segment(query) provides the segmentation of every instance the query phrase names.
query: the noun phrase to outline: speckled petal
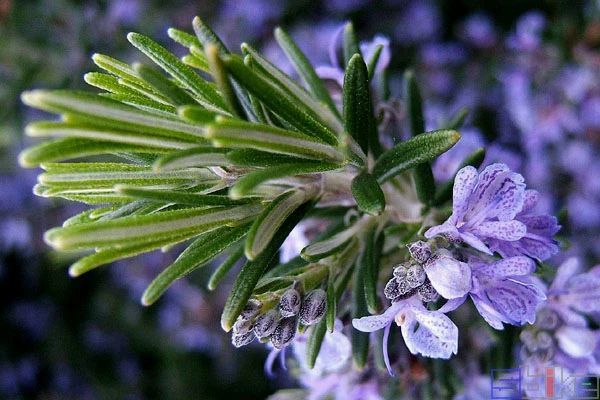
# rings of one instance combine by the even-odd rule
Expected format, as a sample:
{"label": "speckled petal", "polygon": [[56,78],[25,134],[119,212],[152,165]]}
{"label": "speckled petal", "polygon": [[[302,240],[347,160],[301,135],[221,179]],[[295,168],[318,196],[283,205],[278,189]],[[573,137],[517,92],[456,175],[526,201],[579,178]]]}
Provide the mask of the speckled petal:
{"label": "speckled petal", "polygon": [[527,232],[527,227],[523,223],[516,220],[512,220],[510,221],[505,221],[483,222],[479,224],[472,229],[472,232],[479,237],[485,237],[508,241],[515,241],[521,239]]}

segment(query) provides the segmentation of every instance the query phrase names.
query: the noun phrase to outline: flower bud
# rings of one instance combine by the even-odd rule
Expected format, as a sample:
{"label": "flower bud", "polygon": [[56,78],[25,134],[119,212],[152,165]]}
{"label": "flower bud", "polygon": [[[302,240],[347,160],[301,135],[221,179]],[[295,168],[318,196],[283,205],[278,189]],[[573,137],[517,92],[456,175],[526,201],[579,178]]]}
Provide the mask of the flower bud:
{"label": "flower bud", "polygon": [[279,310],[281,314],[284,318],[291,317],[297,315],[300,310],[301,304],[301,297],[299,292],[296,289],[292,288],[286,291],[282,296],[279,303]]}
{"label": "flower bud", "polygon": [[386,285],[384,289],[384,293],[385,297],[391,300],[394,300],[403,296],[412,291],[411,287],[406,280],[399,280],[393,277]]}
{"label": "flower bud", "polygon": [[425,270],[421,265],[417,264],[413,264],[407,271],[406,280],[411,287],[415,288],[421,285],[425,282],[426,276]]}
{"label": "flower bud", "polygon": [[254,327],[254,333],[257,338],[260,339],[270,336],[274,331],[280,319],[280,314],[275,310],[273,309],[259,316],[256,321]]}
{"label": "flower bud", "polygon": [[294,338],[296,333],[297,321],[297,317],[288,317],[280,320],[271,336],[271,343],[276,349],[280,349],[286,346],[292,342]]}
{"label": "flower bud", "polygon": [[234,332],[232,335],[231,340],[233,345],[237,348],[239,348],[246,345],[250,343],[254,340],[255,336],[254,336],[253,332],[249,331],[249,332],[242,334]]}
{"label": "flower bud", "polygon": [[423,302],[432,302],[438,300],[439,296],[439,295],[430,282],[427,280],[425,283],[418,287],[417,292],[420,298]]}
{"label": "flower bud", "polygon": [[551,347],[553,343],[553,341],[552,337],[548,332],[544,331],[541,331],[537,334],[536,339],[538,344],[538,348],[541,349],[547,349]]}
{"label": "flower bud", "polygon": [[250,320],[256,317],[259,313],[262,306],[262,304],[259,300],[255,299],[250,299],[247,303],[243,311],[241,312],[240,317],[246,320]]}
{"label": "flower bud", "polygon": [[536,320],[536,325],[542,329],[552,330],[557,328],[560,323],[560,318],[556,312],[547,308],[542,308],[538,313]]}
{"label": "flower bud", "polygon": [[326,298],[327,296],[325,291],[321,289],[317,289],[309,292],[303,300],[299,315],[301,323],[305,325],[312,325],[319,322],[325,314],[326,308]]}
{"label": "flower bud", "polygon": [[236,321],[232,328],[235,335],[236,334],[243,335],[251,331],[253,327],[253,322],[252,320],[243,318],[240,315]]}
{"label": "flower bud", "polygon": [[405,266],[401,264],[397,266],[396,266],[393,271],[393,276],[400,281],[404,280],[406,278],[407,270],[406,266]]}
{"label": "flower bud", "polygon": [[431,257],[432,251],[430,244],[426,242],[422,241],[418,241],[407,245],[408,250],[412,258],[420,264],[424,263]]}

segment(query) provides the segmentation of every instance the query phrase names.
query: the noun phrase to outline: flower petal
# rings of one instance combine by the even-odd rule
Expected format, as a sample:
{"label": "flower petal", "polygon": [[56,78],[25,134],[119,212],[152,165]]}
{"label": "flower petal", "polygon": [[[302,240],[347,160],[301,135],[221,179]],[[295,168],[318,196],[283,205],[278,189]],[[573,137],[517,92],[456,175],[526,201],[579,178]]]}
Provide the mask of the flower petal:
{"label": "flower petal", "polygon": [[526,190],[524,194],[523,206],[522,209],[521,214],[531,211],[532,211],[539,201],[540,197],[540,193],[535,190]]}
{"label": "flower petal", "polygon": [[471,233],[467,232],[461,232],[460,239],[465,243],[477,250],[482,252],[486,254],[492,255],[492,252],[478,237]]}
{"label": "flower petal", "polygon": [[556,293],[566,289],[566,285],[569,279],[577,274],[581,269],[581,264],[578,258],[574,257],[570,257],[561,264],[557,270],[556,274],[552,283],[550,287],[549,292]]}
{"label": "flower petal", "polygon": [[526,225],[519,221],[515,220],[508,221],[502,221],[484,222],[480,223],[472,229],[473,233],[480,237],[485,237],[508,241],[515,241],[520,239],[527,233],[527,229]]}
{"label": "flower petal", "polygon": [[490,302],[482,297],[472,294],[471,297],[475,306],[479,313],[489,325],[495,329],[499,330],[503,330],[503,325],[504,319],[500,313],[496,311]]}
{"label": "flower petal", "polygon": [[555,337],[557,338],[559,347],[566,353],[573,357],[580,358],[589,356],[593,354],[597,344],[599,336],[598,333],[586,328],[582,328],[567,326],[563,326],[556,331]]}
{"label": "flower petal", "polygon": [[440,225],[429,228],[425,233],[424,236],[429,239],[436,236],[446,236],[453,239],[458,239],[460,236],[459,232],[453,224],[448,221]]}
{"label": "flower petal", "polygon": [[488,264],[478,264],[476,271],[476,275],[484,274],[488,277],[497,277],[501,278],[511,276],[515,276],[528,275],[534,272],[536,267],[535,263],[531,258],[523,256],[517,256],[504,259]]}
{"label": "flower petal", "polygon": [[440,250],[435,254],[425,266],[425,271],[434,289],[444,298],[449,299],[462,297],[470,291],[471,287],[471,270],[468,264],[459,261],[453,258],[449,252]]}
{"label": "flower petal", "polygon": [[356,329],[363,332],[373,332],[385,328],[389,324],[394,321],[395,315],[406,305],[402,302],[396,302],[391,305],[383,314],[377,315],[367,316],[352,320],[352,324],[354,327]]}
{"label": "flower petal", "polygon": [[506,322],[516,325],[521,325],[534,322],[537,308],[541,301],[545,299],[543,291],[531,280],[526,277],[522,277],[520,281],[512,278],[504,279],[497,284],[497,286],[487,289],[486,293],[492,305],[506,320]]}
{"label": "flower petal", "polygon": [[454,181],[453,192],[453,210],[452,219],[454,223],[462,220],[469,207],[469,199],[477,183],[478,177],[477,170],[471,166],[467,166],[458,171]]}
{"label": "flower petal", "polygon": [[455,310],[464,303],[467,297],[466,294],[465,296],[448,300],[444,305],[437,310],[439,312],[443,313],[447,313]]}
{"label": "flower petal", "polygon": [[402,334],[409,351],[414,354],[420,354],[427,357],[448,359],[454,354],[456,354],[458,349],[458,329],[454,323],[443,313],[427,311],[418,311],[414,310],[414,319],[408,320],[402,325]]}

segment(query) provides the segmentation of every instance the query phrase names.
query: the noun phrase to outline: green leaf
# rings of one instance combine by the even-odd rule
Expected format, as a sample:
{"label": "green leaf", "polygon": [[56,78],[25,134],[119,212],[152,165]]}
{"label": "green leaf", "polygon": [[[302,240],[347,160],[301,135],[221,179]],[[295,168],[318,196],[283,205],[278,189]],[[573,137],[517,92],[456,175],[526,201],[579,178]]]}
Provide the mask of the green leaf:
{"label": "green leaf", "polygon": [[199,41],[203,46],[207,46],[209,44],[213,44],[217,46],[221,54],[228,54],[229,52],[225,45],[218,36],[197,16],[192,21],[193,28]]}
{"label": "green leaf", "polygon": [[343,162],[344,156],[333,147],[312,137],[296,132],[286,130],[271,126],[228,119],[219,117],[216,124],[207,126],[206,137],[212,140],[216,147],[247,148],[300,157],[332,162]]}
{"label": "green leaf", "polygon": [[49,112],[68,114],[67,122],[85,123],[95,127],[108,127],[123,130],[129,130],[144,133],[190,138],[203,142],[204,128],[200,126],[181,121],[175,116],[169,117],[141,110],[108,98],[91,93],[68,91],[52,91],[37,90],[22,93],[22,99],[25,104]]}
{"label": "green leaf", "polygon": [[186,92],[162,74],[148,67],[141,64],[135,64],[134,68],[141,77],[169,100],[171,104],[175,105],[196,104],[195,100]]}
{"label": "green leaf", "polygon": [[221,228],[203,235],[197,239],[179,255],[177,259],[157,276],[146,289],[142,296],[142,304],[147,306],[153,304],[174,282],[207,263],[219,255],[227,248],[241,239],[246,233],[248,229],[248,224],[233,228]]}
{"label": "green leaf", "polygon": [[226,108],[226,104],[212,85],[204,80],[180,60],[157,43],[145,36],[132,32],[127,35],[128,40],[137,48],[168,73],[184,87],[192,92],[200,103],[207,108],[217,112],[223,112]]}
{"label": "green leaf", "polygon": [[134,187],[130,187],[122,185],[116,185],[115,191],[126,196],[142,199],[171,203],[188,205],[200,207],[203,206],[225,206],[247,204],[254,199],[248,198],[237,200],[230,199],[228,196],[191,193],[178,191],[158,189],[151,189]]}
{"label": "green leaf", "polygon": [[358,40],[352,23],[348,22],[344,27],[343,36],[343,45],[344,65],[348,65],[352,57],[356,54],[361,54],[359,49]]}
{"label": "green leaf", "polygon": [[128,64],[105,55],[99,54],[93,54],[92,59],[97,66],[113,75],[122,79],[128,82],[134,83],[151,91],[154,89],[141,78],[137,74]]}
{"label": "green leaf", "polygon": [[[209,72],[209,67],[208,62],[204,56],[201,57],[195,54],[190,53],[182,57],[181,60],[184,64],[197,69],[201,70],[205,72]],[[190,48],[193,49],[194,47]]]}
{"label": "green leaf", "polygon": [[245,42],[242,46],[242,51],[250,57],[246,56],[245,61],[250,68],[254,69],[271,83],[290,95],[296,103],[301,105],[308,112],[315,116],[321,121],[333,132],[339,134],[343,133],[343,127],[340,120],[339,112],[333,112],[310,94],[307,90],[302,87],[294,80],[262,56]]}
{"label": "green leaf", "polygon": [[368,152],[369,142],[373,140],[370,136],[377,133],[374,123],[373,109],[370,92],[367,67],[359,54],[355,54],[349,61],[344,78],[343,98],[345,130],[357,141],[365,154]]}
{"label": "green leaf", "polygon": [[313,206],[313,203],[309,202],[299,207],[284,223],[266,248],[257,259],[248,262],[243,266],[234,283],[232,289],[224,307],[221,319],[221,326],[226,332],[230,331],[235,321],[246,305],[251,296],[256,285],[280,247],[293,229]]}
{"label": "green leaf", "polygon": [[167,31],[168,36],[173,40],[184,47],[189,48],[192,46],[203,47],[197,37],[193,35],[183,31],[173,28],[169,28]]}
{"label": "green leaf", "polygon": [[207,286],[210,291],[214,290],[225,277],[238,261],[243,258],[244,254],[244,246],[240,244],[237,248],[230,253],[227,257],[214,271],[209,279]]}
{"label": "green leaf", "polygon": [[327,291],[327,303],[326,318],[325,316],[327,330],[330,332],[334,331],[335,320],[337,312],[337,299],[335,287],[335,281],[332,274],[330,273],[328,278]]}
{"label": "green leaf", "polygon": [[32,123],[27,126],[25,131],[28,136],[37,137],[60,136],[70,137],[82,139],[88,139],[91,141],[100,141],[116,143],[124,145],[154,148],[157,153],[161,149],[183,149],[192,147],[200,141],[206,141],[186,134],[175,134],[170,137],[150,133],[146,133],[108,128],[102,128],[90,127],[85,124],[68,123],[62,122],[41,121]]}
{"label": "green leaf", "polygon": [[314,368],[316,360],[320,351],[322,343],[326,333],[327,328],[327,324],[324,318],[317,324],[313,327],[307,341],[306,346],[306,360],[307,364],[310,369]]}
{"label": "green leaf", "polygon": [[223,61],[227,70],[243,86],[280,117],[300,131],[304,133],[321,139],[327,143],[335,145],[337,141],[335,134],[320,121],[310,110],[303,106],[303,103],[293,96],[274,85],[262,75],[247,67],[239,57],[235,56],[227,56]]}
{"label": "green leaf", "polygon": [[205,52],[209,65],[210,72],[219,89],[221,94],[227,103],[228,105],[228,109],[235,115],[239,117],[245,116],[245,112],[236,94],[219,54],[219,50],[217,46],[213,44],[208,44],[205,48]]}
{"label": "green leaf", "polygon": [[318,76],[308,59],[293,40],[283,29],[278,27],[275,31],[275,37],[278,43],[300,76],[306,84],[309,90],[318,100],[324,104],[340,119],[339,112],[322,80]]}
{"label": "green leaf", "polygon": [[[410,129],[412,136],[418,135],[425,131],[425,127],[422,106],[422,99],[418,85],[413,72],[409,70],[404,73],[404,97],[406,106]],[[435,184],[433,174],[429,163],[423,163],[415,166],[414,175],[415,184],[419,200],[424,204],[430,204],[435,196]]]}
{"label": "green leaf", "polygon": [[124,243],[131,245],[139,244],[186,235],[192,237],[198,234],[212,230],[227,224],[232,224],[246,219],[255,215],[260,211],[261,207],[257,205],[244,205],[231,208],[218,208],[214,209],[196,208],[160,212],[149,215],[136,215],[108,220],[51,229],[45,235],[46,242],[55,248],[60,250],[79,249],[113,246],[120,246]]}
{"label": "green leaf", "polygon": [[27,167],[36,167],[43,163],[60,161],[94,155],[127,152],[155,153],[160,151],[159,149],[126,144],[106,142],[77,138],[62,138],[56,140],[44,142],[32,147],[26,149],[20,153],[18,158],[20,166]]}
{"label": "green leaf", "polygon": [[90,85],[109,92],[125,96],[138,97],[142,97],[137,92],[128,87],[119,84],[119,79],[112,75],[104,73],[93,72],[89,72],[84,75],[84,81]]}
{"label": "green leaf", "polygon": [[419,135],[397,145],[380,156],[375,163],[372,173],[377,179],[380,184],[406,170],[424,162],[430,161],[449,149],[460,139],[460,135],[457,131],[451,130],[438,130]]}
{"label": "green leaf", "polygon": [[443,204],[447,201],[451,199],[453,190],[454,180],[458,171],[466,166],[472,166],[478,168],[483,162],[485,158],[486,153],[485,148],[479,148],[470,154],[461,164],[451,179],[449,179],[446,183],[442,185],[437,193],[433,203],[435,206],[439,206]]}
{"label": "green leaf", "polygon": [[212,111],[210,111],[199,106],[187,105],[178,108],[177,111],[179,116],[184,119],[190,122],[195,124],[204,125],[209,124],[214,122],[219,114]]}
{"label": "green leaf", "polygon": [[377,45],[371,57],[367,62],[368,76],[370,81],[372,79],[376,70],[377,64],[379,60],[381,54],[383,50],[384,46],[380,44],[381,45]]}
{"label": "green leaf", "polygon": [[95,253],[80,259],[69,268],[69,275],[72,277],[77,277],[98,267],[122,259],[132,257],[148,252],[189,239],[189,235],[176,236],[168,238],[130,246],[102,248]]}
{"label": "green leaf", "polygon": [[357,203],[359,210],[371,215],[380,215],[383,211],[385,207],[385,195],[374,176],[366,172],[362,172],[353,179],[351,185],[351,191]]}
{"label": "green leaf", "polygon": [[250,260],[254,260],[264,251],[279,229],[290,215],[304,203],[311,199],[311,194],[303,190],[295,190],[284,193],[269,203],[261,213],[255,220],[249,231],[245,244],[245,256]]}
{"label": "green leaf", "polygon": [[168,153],[156,160],[153,165],[153,170],[157,172],[162,171],[169,171],[189,168],[194,167],[223,166],[227,166],[231,163],[226,156],[228,149],[217,148],[204,146],[201,146]]}
{"label": "green leaf", "polygon": [[293,164],[282,164],[272,167],[265,168],[254,172],[251,172],[238,179],[234,185],[229,189],[229,195],[231,198],[238,199],[248,195],[259,185],[267,181],[295,175],[317,173],[341,168],[339,164],[320,162],[313,162],[307,161]]}
{"label": "green leaf", "polygon": [[355,230],[349,228],[323,240],[313,242],[302,250],[300,254],[303,259],[311,262],[315,262],[339,252],[347,246],[356,233]]}
{"label": "green leaf", "polygon": [[[365,273],[366,275],[365,266],[359,263],[355,266],[354,271],[352,297],[352,319],[360,318],[369,315],[368,309],[365,296],[364,285]],[[360,331],[356,329],[352,329],[351,333],[352,353],[355,367],[362,370],[365,366],[367,361],[369,345],[369,333]]]}
{"label": "green leaf", "polygon": [[469,108],[463,107],[454,114],[449,121],[445,124],[445,128],[448,129],[452,129],[457,130],[462,127],[469,112]]}
{"label": "green leaf", "polygon": [[145,166],[121,163],[76,163],[60,164],[50,163],[42,165],[46,172],[38,176],[39,183],[50,188],[79,189],[113,188],[114,185],[125,184],[140,186],[163,185],[178,185],[205,182],[217,183],[220,179],[207,169],[193,169],[172,171],[156,172]]}
{"label": "green leaf", "polygon": [[286,155],[266,152],[252,149],[236,149],[228,152],[225,157],[230,163],[237,166],[250,167],[269,167],[278,166],[284,164],[299,164],[307,161],[306,159],[294,157]]}
{"label": "green leaf", "polygon": [[365,241],[365,248],[361,256],[360,262],[364,269],[364,290],[367,307],[371,314],[376,314],[380,312],[380,301],[377,293],[377,285],[379,273],[380,261],[384,238],[383,233],[379,233],[377,230],[377,226],[373,226],[366,232]]}

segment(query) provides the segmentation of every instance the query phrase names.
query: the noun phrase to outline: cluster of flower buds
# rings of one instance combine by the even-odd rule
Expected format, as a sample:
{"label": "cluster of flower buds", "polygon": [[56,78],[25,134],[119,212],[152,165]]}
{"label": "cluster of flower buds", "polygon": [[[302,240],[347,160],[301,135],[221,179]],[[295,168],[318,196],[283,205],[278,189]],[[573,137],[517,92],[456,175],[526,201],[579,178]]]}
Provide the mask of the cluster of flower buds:
{"label": "cluster of flower buds", "polygon": [[523,344],[521,348],[521,358],[524,360],[532,358],[537,359],[537,361],[543,363],[551,360],[555,353],[555,348],[554,337],[557,336],[555,332],[563,324],[559,316],[555,311],[548,308],[544,308],[538,311],[535,325],[521,332],[520,337]]}
{"label": "cluster of flower buds", "polygon": [[422,241],[418,241],[407,245],[412,261],[396,266],[393,271],[393,276],[387,283],[384,289],[384,296],[393,302],[402,300],[417,294],[424,303],[436,301],[439,297],[439,295],[431,284],[425,272],[424,265],[432,259],[432,249],[429,243]]}
{"label": "cluster of flower buds", "polygon": [[315,289],[302,296],[301,291],[296,287],[292,287],[284,292],[280,299],[277,307],[261,313],[262,304],[254,299],[250,300],[244,310],[240,315],[233,327],[232,343],[236,348],[249,344],[256,338],[263,342],[270,340],[271,344],[277,349],[281,349],[291,343],[295,337],[299,323],[305,326],[314,325],[322,319],[326,311],[326,292],[321,289]]}

